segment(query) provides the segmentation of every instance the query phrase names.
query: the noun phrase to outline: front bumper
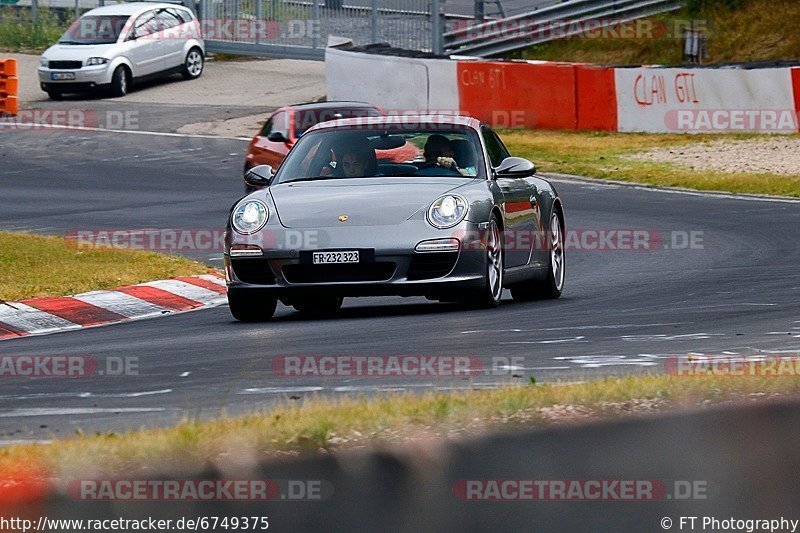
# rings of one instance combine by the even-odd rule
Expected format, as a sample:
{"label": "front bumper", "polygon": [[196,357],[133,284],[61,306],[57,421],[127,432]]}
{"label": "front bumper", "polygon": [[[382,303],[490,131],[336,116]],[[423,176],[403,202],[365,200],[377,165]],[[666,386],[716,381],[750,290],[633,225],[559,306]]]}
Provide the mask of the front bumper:
{"label": "front bumper", "polygon": [[[287,301],[298,295],[372,296],[383,295],[443,297],[482,287],[486,270],[486,259],[476,225],[465,222],[456,228],[440,231],[427,228],[421,231],[400,232],[395,228],[385,230],[386,235],[373,234],[371,238],[360,228],[337,229],[327,233],[323,243],[317,246],[284,247],[280,244],[286,239],[297,239],[290,230],[272,228],[270,246],[261,246],[264,255],[256,257],[230,257],[231,245],[248,243],[247,237],[229,234],[224,256],[226,274],[229,290],[256,290]],[[362,259],[360,263],[347,265],[313,265],[310,260],[311,252],[326,250],[360,250]],[[453,252],[415,252],[416,245],[422,240],[459,237],[460,249]]]}
{"label": "front bumper", "polygon": [[[70,70],[52,69],[39,66],[38,73],[41,88],[46,91],[54,89],[67,90],[82,90],[105,86],[110,84],[112,72],[110,73],[109,64],[103,65],[93,66]],[[74,74],[75,78],[70,80],[52,80],[52,74]]]}

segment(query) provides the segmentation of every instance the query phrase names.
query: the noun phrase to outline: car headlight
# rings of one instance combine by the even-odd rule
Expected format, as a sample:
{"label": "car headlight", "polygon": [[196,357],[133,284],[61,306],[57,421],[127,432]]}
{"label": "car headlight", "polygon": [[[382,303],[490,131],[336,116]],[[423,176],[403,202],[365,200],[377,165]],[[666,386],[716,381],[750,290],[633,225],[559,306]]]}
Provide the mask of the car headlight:
{"label": "car headlight", "polygon": [[108,63],[108,59],[107,58],[99,57],[90,57],[86,62],[86,66],[90,66],[107,64]]}
{"label": "car headlight", "polygon": [[428,220],[430,224],[439,229],[445,229],[456,225],[462,221],[465,217],[467,212],[467,202],[463,197],[456,195],[445,195],[436,200],[430,207],[428,211]]}
{"label": "car headlight", "polygon": [[262,201],[256,200],[248,200],[237,205],[232,214],[231,220],[233,229],[238,233],[248,235],[256,232],[263,228],[268,220],[269,214],[268,208]]}
{"label": "car headlight", "polygon": [[43,67],[48,67],[49,63],[49,61],[43,56],[41,57],[40,58],[40,66]]}

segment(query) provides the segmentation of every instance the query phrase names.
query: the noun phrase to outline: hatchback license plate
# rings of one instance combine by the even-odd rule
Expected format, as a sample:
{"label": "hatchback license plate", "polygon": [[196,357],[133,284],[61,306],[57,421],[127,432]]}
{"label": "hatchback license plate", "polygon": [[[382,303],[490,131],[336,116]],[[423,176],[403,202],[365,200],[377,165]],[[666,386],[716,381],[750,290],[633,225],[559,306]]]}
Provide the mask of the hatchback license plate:
{"label": "hatchback license plate", "polygon": [[312,258],[313,264],[332,264],[355,263],[359,263],[359,251],[338,251],[334,252],[314,252]]}
{"label": "hatchback license plate", "polygon": [[69,72],[65,73],[52,73],[51,75],[51,79],[54,80],[75,80],[75,73]]}

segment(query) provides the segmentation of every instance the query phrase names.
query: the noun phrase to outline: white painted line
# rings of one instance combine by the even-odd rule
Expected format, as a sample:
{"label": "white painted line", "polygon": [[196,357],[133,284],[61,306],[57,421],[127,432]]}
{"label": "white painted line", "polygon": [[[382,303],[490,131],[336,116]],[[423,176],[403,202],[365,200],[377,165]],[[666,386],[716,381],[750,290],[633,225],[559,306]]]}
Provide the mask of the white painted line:
{"label": "white painted line", "polygon": [[224,300],[225,296],[210,290],[178,280],[160,280],[143,284],[143,285],[155,287],[191,300],[204,304],[217,301],[221,299]]}
{"label": "white painted line", "polygon": [[179,377],[188,377],[192,373],[187,371],[180,374]]}
{"label": "white painted line", "polygon": [[0,412],[0,418],[11,418],[41,416],[61,416],[74,415],[130,413],[164,412],[166,409],[162,408],[23,408]]}
{"label": "white painted line", "polygon": [[253,388],[244,389],[238,393],[240,394],[274,394],[297,393],[317,392],[325,389],[322,387],[310,386],[308,387],[275,387]]}
{"label": "white painted line", "polygon": [[95,291],[86,293],[75,295],[74,298],[84,302],[113,312],[128,318],[141,318],[160,315],[170,311],[170,310],[121,292],[113,291]]}
{"label": "white painted line", "polygon": [[81,393],[78,397],[85,398],[134,398],[138,397],[162,394],[167,394],[172,392],[172,389],[164,389],[162,390],[126,393],[95,393],[89,392]]}
{"label": "white painted line", "polygon": [[71,130],[92,132],[113,133],[171,137],[188,138],[218,139],[233,140],[250,141],[252,138],[245,137],[223,136],[196,134],[188,134],[132,130],[126,130],[86,127],[64,125],[34,124],[0,122],[0,128],[8,127],[8,131],[33,131],[37,129]]}
{"label": "white painted line", "polygon": [[800,199],[787,197],[730,193],[722,191],[701,191],[674,187],[658,186],[653,186],[641,183],[602,179],[567,174],[553,173],[541,173],[542,176],[551,181],[584,185],[591,185],[614,189],[621,187],[644,191],[686,195],[706,198],[736,200],[764,202],[772,202],[796,204],[800,203]]}
{"label": "white painted line", "polygon": [[583,336],[576,336],[578,337],[563,339],[557,339],[537,341],[514,341],[502,342],[499,344],[558,344],[572,342],[589,342],[582,339],[586,338]]}
{"label": "white painted line", "polygon": [[0,305],[0,321],[18,330],[26,332],[30,334],[38,334],[67,329],[76,329],[82,326],[34,308],[22,303],[14,303],[10,305],[4,304]]}

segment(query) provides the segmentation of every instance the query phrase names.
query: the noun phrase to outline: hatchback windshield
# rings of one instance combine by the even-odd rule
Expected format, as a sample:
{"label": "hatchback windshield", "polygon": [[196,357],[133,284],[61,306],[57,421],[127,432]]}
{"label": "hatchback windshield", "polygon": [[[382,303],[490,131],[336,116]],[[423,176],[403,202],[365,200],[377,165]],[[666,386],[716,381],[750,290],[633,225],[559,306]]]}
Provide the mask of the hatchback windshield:
{"label": "hatchback windshield", "polygon": [[85,16],[75,21],[63,35],[59,41],[59,44],[78,44],[82,45],[95,44],[112,44],[116,43],[126,24],[130,17],[126,15],[105,15],[101,16]]}
{"label": "hatchback windshield", "polygon": [[371,177],[426,176],[459,177],[485,177],[477,133],[469,128],[451,126],[428,129],[389,128],[385,125],[356,126],[322,130],[311,132],[302,137],[291,151],[280,169],[276,182],[281,183],[295,181]]}

